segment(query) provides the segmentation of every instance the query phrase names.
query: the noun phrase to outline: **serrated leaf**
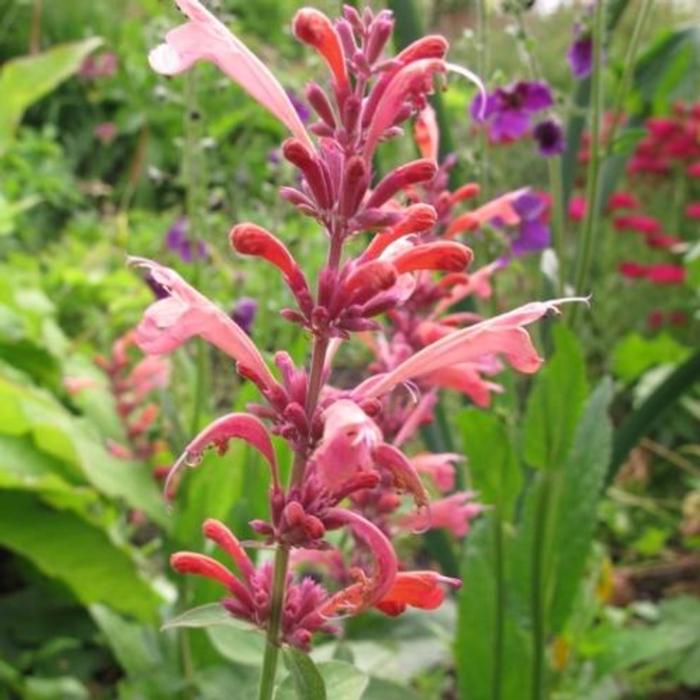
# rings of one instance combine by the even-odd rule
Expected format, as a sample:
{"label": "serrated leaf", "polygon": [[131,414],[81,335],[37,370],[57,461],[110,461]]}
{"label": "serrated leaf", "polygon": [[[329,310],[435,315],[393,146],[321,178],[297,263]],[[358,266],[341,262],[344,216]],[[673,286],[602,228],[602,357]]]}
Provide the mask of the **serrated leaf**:
{"label": "serrated leaf", "polygon": [[597,519],[597,510],[610,459],[612,442],[612,427],[608,412],[613,390],[612,383],[608,378],[601,382],[588,401],[576,430],[573,443],[561,473],[557,477],[554,488],[551,545],[551,553],[547,566],[552,584],[549,590],[549,617],[552,631],[556,633],[562,629],[570,612],[581,583]]}

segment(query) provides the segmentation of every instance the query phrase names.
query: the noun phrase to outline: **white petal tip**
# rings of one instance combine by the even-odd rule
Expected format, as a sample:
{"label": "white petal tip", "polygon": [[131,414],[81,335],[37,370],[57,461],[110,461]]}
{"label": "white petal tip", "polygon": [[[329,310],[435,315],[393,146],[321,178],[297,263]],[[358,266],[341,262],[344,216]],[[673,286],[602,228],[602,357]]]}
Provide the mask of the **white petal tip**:
{"label": "white petal tip", "polygon": [[167,44],[162,44],[150,51],[148,58],[149,63],[152,69],[156,72],[163,75],[170,76],[175,75],[183,70],[183,64],[180,56],[174,48]]}

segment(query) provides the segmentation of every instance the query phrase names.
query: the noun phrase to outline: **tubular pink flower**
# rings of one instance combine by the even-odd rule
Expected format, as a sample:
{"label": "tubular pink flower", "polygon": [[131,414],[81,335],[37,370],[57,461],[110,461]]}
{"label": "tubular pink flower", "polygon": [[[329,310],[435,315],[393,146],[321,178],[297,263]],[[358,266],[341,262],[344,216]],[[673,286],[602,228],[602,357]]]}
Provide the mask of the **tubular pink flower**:
{"label": "tubular pink flower", "polygon": [[452,221],[445,233],[445,238],[452,238],[462,233],[474,230],[496,218],[500,219],[505,225],[513,226],[520,222],[520,217],[513,205],[517,199],[525,193],[528,188],[522,188],[515,191],[507,193],[495,199],[472,211],[462,214]]}
{"label": "tubular pink flower", "polygon": [[439,129],[434,109],[428,104],[417,116],[414,125],[414,138],[422,157],[437,162],[439,151],[439,140],[440,136]]}
{"label": "tubular pink flower", "polygon": [[233,320],[187,283],[174,271],[155,262],[141,258],[130,258],[133,264],[148,269],[154,279],[169,295],[149,306],[136,330],[136,343],[147,354],[168,354],[194,336],[200,336],[236,360],[239,365],[251,375],[263,389],[273,389],[277,384],[254,343],[248,336]]}
{"label": "tubular pink flower", "polygon": [[191,68],[194,63],[200,60],[212,62],[285,125],[292,134],[313,148],[311,140],[288,95],[272,73],[258,57],[197,0],[176,0],[178,6],[190,20],[186,23],[168,32],[164,43],[152,50],[149,55],[150,65],[156,72],[170,76],[179,74]]}
{"label": "tubular pink flower", "polygon": [[498,260],[481,267],[474,272],[469,274],[465,283],[454,285],[450,291],[450,295],[438,302],[434,312],[435,316],[439,315],[448,308],[452,306],[468,296],[474,294],[482,299],[489,299],[492,294],[492,288],[491,279],[496,272],[503,267],[502,263]]}
{"label": "tubular pink flower", "polygon": [[337,86],[340,92],[345,92],[348,87],[348,79],[344,53],[340,39],[331,21],[321,12],[312,8],[302,8],[296,14],[292,23],[294,34],[299,40],[313,47],[323,58],[332,72]]}
{"label": "tubular pink flower", "polygon": [[400,527],[412,530],[423,529],[427,526],[430,529],[445,528],[457,537],[464,537],[469,532],[471,521],[483,512],[483,505],[471,502],[475,496],[474,492],[461,491],[431,503],[430,518],[428,523],[422,514],[409,514],[401,517],[398,523]]}
{"label": "tubular pink flower", "polygon": [[396,616],[404,612],[407,606],[413,607],[425,610],[432,610],[438,608],[444,600],[445,594],[443,586],[447,585],[456,588],[461,587],[461,580],[443,576],[431,571],[398,572],[390,591],[374,606],[384,613],[390,616]]}
{"label": "tubular pink flower", "polygon": [[410,458],[411,465],[418,473],[429,475],[439,490],[445,492],[453,490],[455,481],[455,463],[463,461],[464,457],[455,453],[421,453]]}
{"label": "tubular pink flower", "polygon": [[434,74],[438,72],[445,72],[446,68],[444,60],[433,58],[427,58],[419,60],[412,61],[399,70],[391,79],[378,102],[370,123],[364,148],[364,155],[366,160],[370,160],[377,144],[387,129],[392,126],[407,100],[413,97],[421,97],[432,90],[432,82]]}
{"label": "tubular pink flower", "polygon": [[382,396],[404,381],[426,375],[436,370],[457,364],[475,361],[485,355],[503,354],[514,368],[524,373],[533,373],[538,370],[542,362],[527,332],[522,327],[540,318],[550,311],[557,311],[560,304],[572,301],[586,301],[581,298],[565,298],[543,302],[533,302],[506,313],[450,334],[426,347],[389,372],[365,381],[354,390],[353,397],[357,400]]}
{"label": "tubular pink flower", "polygon": [[361,581],[343,589],[326,601],[320,609],[321,615],[328,617],[343,611],[356,614],[376,604],[390,591],[398,573],[398,562],[395,551],[387,538],[378,527],[355,512],[339,508],[328,509],[328,516],[338,523],[342,523],[351,527],[356,536],[363,540],[374,556],[374,571],[368,579],[363,575]]}
{"label": "tubular pink flower", "polygon": [[423,232],[432,228],[437,220],[437,214],[433,206],[420,203],[411,206],[404,210],[401,221],[376,235],[372,240],[362,255],[363,260],[373,259],[381,255],[384,250],[395,241],[410,234]]}
{"label": "tubular pink flower", "polygon": [[372,451],[381,439],[381,432],[372,419],[355,403],[347,399],[339,399],[324,411],[324,428],[322,438],[312,457],[322,481],[332,494],[337,491],[359,472],[372,470],[373,466]]}
{"label": "tubular pink flower", "polygon": [[244,578],[244,582],[248,583],[255,573],[255,569],[252,562],[238,540],[228,527],[216,519],[207,519],[204,523],[202,529],[205,536],[214,542],[232,558]]}
{"label": "tubular pink flower", "polygon": [[199,463],[205,450],[210,446],[214,446],[221,455],[227,450],[229,441],[235,438],[242,439],[261,453],[265,458],[270,468],[274,487],[277,491],[280,487],[279,475],[275,453],[268,431],[262,422],[253,415],[242,413],[231,413],[217,419],[204,429],[188,444],[183,453],[174,464],[168,475],[165,486],[165,494],[170,493],[169,486],[184,465],[194,466]]}
{"label": "tubular pink flower", "polygon": [[461,363],[456,365],[438,369],[424,376],[424,380],[431,385],[446,389],[452,389],[463,393],[471,399],[475,405],[483,409],[490,405],[492,393],[502,393],[502,386],[484,379],[480,375],[478,369],[473,363]]}
{"label": "tubular pink flower", "polygon": [[422,270],[439,270],[447,272],[460,272],[469,265],[473,257],[471,249],[461,244],[450,241],[436,241],[428,243],[421,244],[407,248],[391,260],[400,274]]}
{"label": "tubular pink flower", "polygon": [[382,443],[374,450],[373,456],[377,464],[387,470],[392,476],[396,488],[400,491],[410,492],[418,509],[427,509],[429,504],[429,496],[414,466],[399,449],[392,445]]}

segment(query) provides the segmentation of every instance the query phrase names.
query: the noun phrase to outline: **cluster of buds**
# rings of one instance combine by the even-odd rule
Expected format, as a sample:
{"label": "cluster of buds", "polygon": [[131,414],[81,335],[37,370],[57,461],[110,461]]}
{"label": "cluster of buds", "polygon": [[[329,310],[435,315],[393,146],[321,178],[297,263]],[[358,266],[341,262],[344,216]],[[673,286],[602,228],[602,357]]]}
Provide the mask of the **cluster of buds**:
{"label": "cluster of buds", "polygon": [[[343,387],[332,384],[332,363],[337,347],[356,333],[376,333],[381,313],[397,319],[407,303],[416,322],[425,295],[448,301],[488,282],[488,274],[464,275],[473,251],[437,230],[445,208],[416,200],[419,186],[429,190],[441,172],[432,156],[397,167],[377,182],[371,167],[377,144],[398,134],[409,118],[425,109],[435,75],[448,71],[446,39],[434,35],[420,39],[390,60],[382,55],[394,25],[391,13],[347,8],[335,23],[314,9],[300,9],[292,25],[298,39],[318,52],[330,70],[330,90],[312,83],[305,94],[319,118],[307,131],[284,89],[260,60],[197,0],[176,0],[189,21],[168,33],[165,42],[149,55],[153,69],[168,76],[184,72],[200,59],[213,62],[288,128],[293,136],[283,144],[282,155],[300,171],[300,186],[282,189],[281,196],[321,225],[329,248],[326,263],[313,285],[283,241],[255,223],[240,223],[230,231],[230,242],[236,253],[262,258],[280,272],[296,305],[280,313],[309,332],[313,343],[308,367],[297,367],[285,351],[274,356],[279,379],[249,336],[228,316],[172,270],[138,257],[133,264],[146,269],[165,295],[149,307],[136,331],[136,341],[145,352],[158,355],[173,351],[195,335],[206,340],[234,359],[238,373],[259,387],[262,402],[216,420],[193,439],[172,470],[171,479],[184,466],[196,466],[207,446],[223,452],[231,439],[243,439],[260,453],[270,470],[269,518],[252,521],[252,526],[276,552],[274,565],[254,566],[233,534],[220,523],[205,522],[205,534],[232,556],[238,575],[207,556],[190,552],[174,554],[172,564],[177,571],[209,577],[223,584],[231,594],[222,603],[232,614],[267,630],[268,641],[308,648],[313,632],[332,630],[332,618],[374,608],[394,616],[409,606],[432,610],[442,603],[446,588],[460,583],[430,571],[403,571],[390,540],[395,527],[426,528],[444,512],[462,523],[443,520],[462,535],[479,507],[468,503],[473,494],[455,494],[447,505],[432,504],[420,474],[430,473],[439,490],[452,488],[454,455],[405,455],[403,449],[415,428],[428,419],[436,390],[447,373],[486,372],[503,361],[521,372],[534,373],[542,362],[525,328],[563,301],[534,302],[492,319],[427,317],[413,329],[422,337],[418,347],[410,342],[357,387]],[[310,550],[324,556],[332,549],[326,533],[343,528],[358,543],[350,566],[339,567],[344,583],[333,593],[308,579],[293,580],[287,564]],[[288,484],[282,484],[272,437],[285,439],[295,454]],[[394,398],[403,386],[427,388],[415,406],[400,402],[401,419],[397,421]],[[344,245],[361,233],[373,234],[365,250],[350,258]],[[509,197],[476,216],[512,214]],[[404,494],[412,496],[415,513],[396,512]],[[449,289],[448,300],[431,289]]]}

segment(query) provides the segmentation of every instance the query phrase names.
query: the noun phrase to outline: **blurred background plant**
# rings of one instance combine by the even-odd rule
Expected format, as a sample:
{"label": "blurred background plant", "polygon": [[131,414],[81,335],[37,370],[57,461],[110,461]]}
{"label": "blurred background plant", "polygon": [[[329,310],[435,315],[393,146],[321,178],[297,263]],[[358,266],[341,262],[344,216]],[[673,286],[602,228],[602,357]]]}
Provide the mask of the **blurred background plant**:
{"label": "blurred background plant", "polygon": [[[470,114],[473,89],[455,82],[437,101],[443,151],[457,154],[452,184],[479,181],[483,200],[528,185],[543,201],[532,217],[554,234],[534,255],[514,257],[494,280],[488,313],[560,291],[593,292],[592,310],[578,313],[572,329],[544,327],[540,345],[551,361],[534,383],[512,375],[486,411],[448,393],[422,438],[430,449],[467,455],[456,478],[492,506],[463,541],[435,531],[425,534],[418,555],[466,581],[455,603],[426,618],[352,620],[341,642],[322,645],[315,654],[329,685],[344,681],[338,698],[689,698],[699,691],[700,486],[698,316],[700,281],[700,14],[695,2],[607,0],[598,14],[583,3],[398,0],[387,3],[396,12],[399,43],[408,44],[422,28],[445,33],[452,43],[451,60],[479,71],[491,95],[520,81],[548,81],[552,101],[530,115],[522,133],[499,140]],[[177,548],[201,548],[199,525],[205,517],[220,517],[242,533],[267,499],[256,456],[240,445],[193,473],[172,518],[151,472],[180,453],[192,425],[247,404],[253,392],[224,370],[222,358],[199,346],[175,354],[169,380],[151,388],[159,419],[143,429],[155,452],[118,455],[131,437],[109,375],[94,362],[135,325],[155,291],[124,265],[126,253],[164,260],[241,320],[261,348],[286,347],[295,360],[303,356],[305,336],[277,320],[283,285],[254,266],[236,266],[229,254],[227,232],[233,223],[250,218],[276,233],[299,257],[321,266],[314,224],[290,215],[273,194],[292,173],[279,157],[280,126],[209,66],[197,67],[197,81],[166,81],[149,71],[145,56],[172,23],[171,5],[155,0],[96,3],[86,0],[0,0],[0,594],[0,698],[169,697],[249,697],[258,682],[259,641],[232,625],[161,633],[162,621],[217,595],[206,583],[177,583],[166,570],[167,556]],[[208,4],[274,68],[304,113],[303,86],[318,66],[290,37],[289,20],[301,2],[213,0]],[[482,263],[510,253],[510,238],[524,233],[489,224],[465,237]],[[601,59],[592,77],[565,60],[572,41],[587,41]],[[540,155],[533,127],[548,119],[563,128],[548,157]],[[386,171],[410,143],[383,146],[376,166]],[[364,351],[351,349],[342,356],[347,373],[368,362]],[[333,17],[340,4],[326,0],[314,4]]]}

